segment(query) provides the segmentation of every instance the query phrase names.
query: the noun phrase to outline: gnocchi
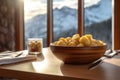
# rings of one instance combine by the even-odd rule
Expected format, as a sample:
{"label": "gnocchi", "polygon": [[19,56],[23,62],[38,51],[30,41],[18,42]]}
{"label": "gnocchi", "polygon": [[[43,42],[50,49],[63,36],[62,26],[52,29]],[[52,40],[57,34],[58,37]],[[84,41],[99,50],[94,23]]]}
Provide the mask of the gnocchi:
{"label": "gnocchi", "polygon": [[86,34],[82,36],[78,35],[80,34],[76,34],[71,37],[69,37],[63,38],[64,37],[59,38],[59,40],[55,42],[54,41],[54,45],[59,46],[75,46],[79,47],[90,46],[100,46],[104,45],[104,42],[103,41],[94,39],[91,34]]}

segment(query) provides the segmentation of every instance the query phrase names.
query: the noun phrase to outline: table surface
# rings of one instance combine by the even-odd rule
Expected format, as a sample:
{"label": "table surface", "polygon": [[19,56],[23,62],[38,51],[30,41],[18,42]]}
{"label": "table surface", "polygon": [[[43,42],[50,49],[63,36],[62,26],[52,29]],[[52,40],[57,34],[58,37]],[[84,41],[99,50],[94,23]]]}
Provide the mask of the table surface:
{"label": "table surface", "polygon": [[43,51],[43,53],[39,55],[38,56],[37,60],[26,61],[12,64],[6,65],[1,65],[0,68],[0,76],[12,78],[16,78],[22,80],[26,80],[31,79],[40,80],[82,80],[86,79],[95,80],[119,80],[120,78],[120,56],[119,54],[117,55],[113,58],[105,59],[104,62],[94,69],[90,70],[88,70],[88,68],[90,64],[82,65],[77,65],[65,64],[54,56],[49,48],[44,48]]}

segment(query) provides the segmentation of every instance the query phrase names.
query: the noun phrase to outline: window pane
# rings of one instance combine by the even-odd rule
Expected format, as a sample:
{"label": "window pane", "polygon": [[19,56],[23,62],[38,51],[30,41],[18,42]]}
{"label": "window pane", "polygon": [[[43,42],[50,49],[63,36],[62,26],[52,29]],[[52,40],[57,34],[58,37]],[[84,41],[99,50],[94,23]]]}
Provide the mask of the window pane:
{"label": "window pane", "polygon": [[54,34],[53,32],[54,37],[54,41],[58,40],[58,38],[62,37],[66,37],[71,36],[76,33],[77,33],[77,29],[78,25],[76,24],[78,24],[77,19],[78,21],[77,14],[78,16],[77,12],[78,14],[77,8],[78,10],[78,0],[53,0],[53,23],[54,29],[53,27]]}
{"label": "window pane", "polygon": [[47,10],[47,0],[24,0],[24,20],[25,26],[24,24],[25,28],[25,49],[26,47],[26,46],[28,38],[43,38],[43,42],[45,47],[46,45],[46,31],[47,31],[46,27],[47,19],[46,21],[47,15],[46,16]]}
{"label": "window pane", "polygon": [[89,33],[93,35],[93,38],[102,40],[103,41],[107,43],[108,47],[108,48],[112,48],[112,31],[111,33],[112,25],[112,0],[93,0],[95,1],[91,0],[83,0],[85,1],[84,10],[85,14],[84,12],[85,17],[84,15],[84,19],[85,25],[84,23],[85,27],[84,26],[85,30],[85,34],[87,33],[88,35]]}

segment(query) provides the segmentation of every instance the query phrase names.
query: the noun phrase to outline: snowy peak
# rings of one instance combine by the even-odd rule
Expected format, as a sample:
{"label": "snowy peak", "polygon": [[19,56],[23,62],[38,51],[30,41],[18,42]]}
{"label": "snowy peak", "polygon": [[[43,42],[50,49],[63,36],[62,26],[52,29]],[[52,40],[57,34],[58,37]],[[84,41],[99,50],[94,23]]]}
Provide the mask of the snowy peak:
{"label": "snowy peak", "polygon": [[102,0],[100,1],[96,4],[89,7],[86,7],[85,10],[85,15],[84,22],[85,20],[85,25],[89,25],[95,23],[97,23],[103,21],[112,17],[112,0]]}

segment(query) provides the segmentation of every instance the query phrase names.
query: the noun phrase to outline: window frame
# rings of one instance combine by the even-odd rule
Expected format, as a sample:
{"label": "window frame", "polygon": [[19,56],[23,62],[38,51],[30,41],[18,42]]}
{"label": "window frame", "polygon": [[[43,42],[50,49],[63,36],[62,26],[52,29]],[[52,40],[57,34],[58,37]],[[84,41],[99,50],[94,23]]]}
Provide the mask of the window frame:
{"label": "window frame", "polygon": [[23,50],[24,50],[24,2],[20,0],[15,0],[15,49],[16,51]]}
{"label": "window frame", "polygon": [[[49,48],[50,43],[53,42],[53,36],[54,38],[53,33],[53,0],[48,0],[47,3],[48,1],[47,6],[48,4],[47,9],[47,45]],[[83,30],[84,23],[83,20],[84,22],[83,18],[84,20],[83,15],[84,10],[83,12],[84,6],[84,0],[78,0],[78,23],[79,21],[78,26],[78,34],[83,35]]]}
{"label": "window frame", "polygon": [[120,7],[119,2],[120,4],[120,0],[114,0],[113,4],[114,2],[114,7],[113,12],[114,10],[113,15],[114,16],[113,19],[112,23],[113,21],[112,30],[113,34],[112,35],[113,43],[112,41],[113,45],[112,43],[113,46],[111,47],[115,50],[120,49],[120,34],[119,36],[120,30],[120,21],[119,23],[120,19],[120,14],[119,16],[120,12],[119,9]]}
{"label": "window frame", "polygon": [[[16,36],[16,50],[23,50],[24,48],[24,4],[21,0],[17,0],[18,3],[16,3],[16,33],[17,31]],[[114,16],[112,20],[113,25],[112,26],[112,48],[113,50],[120,49],[120,34],[119,36],[120,30],[120,21],[119,23],[120,19],[120,14],[119,16],[120,12],[119,10],[120,4],[119,6],[120,0],[114,0],[114,5],[113,14]],[[52,8],[52,4],[53,0],[48,0],[48,4],[50,5],[47,5],[47,13],[48,11],[47,18],[47,46],[48,48],[50,44],[53,40],[53,22],[52,15],[53,17],[52,11],[53,13]],[[83,35],[84,27],[83,28],[84,24],[84,17],[83,19],[84,15],[83,16],[84,10],[83,12],[84,8],[84,0],[78,0],[78,15],[79,13],[78,18],[78,34]]]}

